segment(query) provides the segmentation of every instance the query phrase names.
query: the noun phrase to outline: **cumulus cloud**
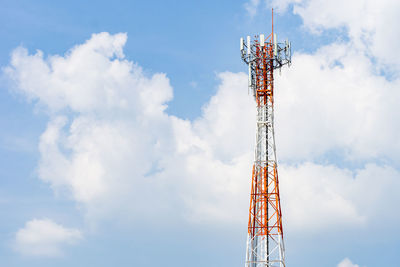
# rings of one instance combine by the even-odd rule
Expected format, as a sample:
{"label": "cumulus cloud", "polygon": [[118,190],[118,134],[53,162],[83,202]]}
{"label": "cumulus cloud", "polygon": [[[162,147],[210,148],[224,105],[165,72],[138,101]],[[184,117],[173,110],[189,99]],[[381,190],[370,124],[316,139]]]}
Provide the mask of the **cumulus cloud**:
{"label": "cumulus cloud", "polygon": [[[17,90],[49,111],[50,119],[47,128],[40,138],[39,149],[41,153],[39,177],[50,184],[57,194],[67,194],[83,206],[88,218],[109,217],[113,214],[133,214],[134,218],[144,214],[149,218],[164,212],[196,221],[200,218],[220,218],[237,217],[233,210],[219,211],[222,204],[227,205],[241,190],[240,181],[247,181],[247,170],[251,162],[251,148],[254,123],[247,118],[255,118],[251,98],[242,95],[247,82],[244,74],[221,73],[219,77],[222,83],[217,93],[204,108],[204,115],[193,122],[165,114],[166,103],[172,98],[172,89],[165,75],[158,73],[149,77],[145,75],[139,66],[125,59],[121,47],[127,39],[125,34],[111,35],[107,33],[94,34],[86,43],[74,47],[65,56],[51,56],[46,59],[40,51],[30,56],[24,48],[14,50],[10,66],[4,71],[15,83]],[[157,196],[146,200],[147,206],[137,204],[126,207],[125,203],[140,203],[149,195]],[[30,76],[29,68],[33,68],[38,72]],[[148,209],[149,205],[158,209]],[[246,130],[236,131],[241,127]]]}
{"label": "cumulus cloud", "polygon": [[[57,194],[65,194],[75,200],[85,212],[86,218],[93,222],[114,218],[122,218],[127,221],[164,215],[171,219],[184,219],[196,223],[225,222],[245,224],[249,201],[248,197],[255,132],[255,111],[253,99],[246,94],[246,73],[220,73],[217,92],[204,107],[200,117],[191,121],[167,114],[165,110],[172,97],[172,89],[165,74],[146,75],[138,65],[124,58],[123,51],[126,35],[94,34],[90,40],[73,48],[63,56],[52,56],[45,58],[40,51],[32,55],[21,47],[14,51],[10,65],[4,72],[13,80],[17,90],[49,112],[49,122],[40,139],[39,148],[41,155],[38,171],[40,179],[49,183]],[[388,81],[375,73],[368,57],[345,44],[334,44],[322,48],[313,54],[295,54],[293,68],[277,78],[276,125],[278,156],[281,160],[280,175],[282,199],[287,226],[292,231],[320,231],[327,228],[365,226],[380,212],[385,216],[396,216],[370,207],[399,199],[392,189],[398,186],[399,174],[395,167],[376,158],[398,159],[399,142],[393,133],[400,124],[393,123],[391,116],[400,96],[395,91],[399,81]],[[356,169],[340,168],[328,157],[333,152],[362,166]],[[382,177],[373,195],[364,195],[369,183],[374,183],[375,177]],[[36,72],[31,76],[30,69]],[[386,130],[378,132],[377,128]]]}
{"label": "cumulus cloud", "polygon": [[280,148],[280,158],[285,160],[304,159],[315,159],[327,152],[333,152],[347,160],[355,159],[360,160],[386,159],[394,160],[398,163],[400,159],[398,154],[400,143],[396,135],[400,128],[400,121],[395,115],[398,102],[400,98],[400,80],[389,81],[374,72],[373,63],[362,51],[352,48],[351,44],[339,44],[335,43],[321,48],[313,54],[296,54],[293,58],[293,64],[291,70],[284,70],[284,74],[277,79],[277,100],[280,104],[276,108],[277,138]]}
{"label": "cumulus cloud", "polygon": [[350,259],[346,258],[338,264],[337,267],[359,267],[359,265],[355,264],[352,263]]}
{"label": "cumulus cloud", "polygon": [[399,64],[399,54],[394,52],[400,44],[400,38],[392,32],[392,28],[386,25],[398,25],[400,21],[398,13],[400,6],[399,1],[393,0],[376,1],[372,0],[359,0],[350,2],[345,0],[335,1],[303,0],[273,0],[272,5],[282,11],[286,10],[289,5],[293,5],[293,12],[301,17],[305,27],[314,33],[320,33],[324,30],[335,29],[345,29],[352,45],[356,46],[359,49],[365,50],[368,54],[376,59],[378,64],[388,72],[393,72],[398,78]]}
{"label": "cumulus cloud", "polygon": [[[43,52],[39,51],[32,55],[22,46],[13,51],[11,62],[11,67],[5,68],[5,73],[15,81],[19,91],[26,95],[30,99],[38,102],[53,112],[69,110],[80,113],[95,113],[102,112],[106,113],[131,110],[143,113],[150,112],[160,112],[167,107],[162,104],[172,98],[172,90],[167,79],[164,74],[157,74],[149,79],[145,78],[140,67],[131,62],[124,59],[123,48],[127,39],[127,35],[122,33],[113,35],[106,33],[93,34],[92,38],[81,45],[75,46],[63,56],[54,55],[44,59]],[[152,98],[143,107],[144,99]]]}
{"label": "cumulus cloud", "polygon": [[[281,182],[282,202],[285,219],[288,228],[292,233],[309,232],[316,233],[328,228],[368,228],[379,222],[379,218],[387,218],[391,207],[379,207],[384,203],[393,203],[399,200],[394,188],[400,188],[400,172],[389,166],[378,166],[374,164],[367,164],[364,168],[354,170],[339,168],[333,165],[322,165],[308,162],[295,166],[282,164],[280,170]],[[393,222],[386,225],[393,227],[400,219],[396,214],[389,217]],[[373,193],[369,192],[370,185],[374,185]]]}
{"label": "cumulus cloud", "polygon": [[82,235],[79,230],[71,228],[66,228],[48,219],[34,219],[27,222],[24,228],[20,229],[15,235],[14,246],[15,250],[25,255],[32,256],[38,256],[53,257],[62,255],[62,248],[66,245],[70,245],[75,243],[82,239]]}

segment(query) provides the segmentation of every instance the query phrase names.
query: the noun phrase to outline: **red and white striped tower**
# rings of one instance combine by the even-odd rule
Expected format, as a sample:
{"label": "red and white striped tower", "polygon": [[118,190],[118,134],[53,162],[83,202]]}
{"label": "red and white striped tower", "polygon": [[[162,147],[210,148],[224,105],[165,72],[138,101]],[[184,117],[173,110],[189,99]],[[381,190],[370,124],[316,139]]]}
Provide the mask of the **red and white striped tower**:
{"label": "red and white striped tower", "polygon": [[285,259],[281,210],[274,130],[274,70],[291,63],[291,51],[290,42],[278,43],[272,27],[272,33],[266,38],[262,33],[253,40],[248,36],[246,42],[242,37],[240,44],[242,58],[249,67],[249,86],[256,100],[257,116],[257,128],[256,137],[255,158],[252,173],[252,177],[247,242],[246,267],[285,267]]}

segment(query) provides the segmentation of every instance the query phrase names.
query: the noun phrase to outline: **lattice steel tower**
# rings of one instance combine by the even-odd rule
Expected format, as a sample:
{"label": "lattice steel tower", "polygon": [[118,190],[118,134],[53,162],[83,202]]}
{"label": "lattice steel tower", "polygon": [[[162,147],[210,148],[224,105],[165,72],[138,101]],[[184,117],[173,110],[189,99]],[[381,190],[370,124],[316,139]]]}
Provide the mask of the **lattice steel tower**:
{"label": "lattice steel tower", "polygon": [[278,43],[273,30],[273,19],[272,22],[272,33],[266,38],[262,33],[253,40],[248,35],[246,44],[242,37],[240,43],[241,56],[249,68],[249,76],[248,85],[255,98],[257,107],[257,128],[256,137],[255,158],[252,173],[252,178],[247,241],[246,267],[270,267],[274,266],[285,267],[285,256],[279,188],[274,131],[274,70],[291,63],[291,49],[290,42]]}

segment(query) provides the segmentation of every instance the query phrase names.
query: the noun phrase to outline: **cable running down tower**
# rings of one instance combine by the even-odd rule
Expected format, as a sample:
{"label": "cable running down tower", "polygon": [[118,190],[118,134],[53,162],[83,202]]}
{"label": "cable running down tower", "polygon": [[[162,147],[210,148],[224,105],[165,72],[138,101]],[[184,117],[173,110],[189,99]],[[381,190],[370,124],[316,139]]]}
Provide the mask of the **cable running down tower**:
{"label": "cable running down tower", "polygon": [[251,40],[249,35],[246,41],[241,37],[240,43],[241,57],[248,66],[249,74],[248,85],[255,98],[257,110],[257,125],[255,155],[252,176],[246,257],[245,267],[285,267],[285,256],[282,223],[282,215],[279,190],[274,129],[274,70],[291,63],[291,44],[287,40],[283,43],[278,43],[273,30],[273,18],[272,21],[272,32],[266,39],[263,33]]}

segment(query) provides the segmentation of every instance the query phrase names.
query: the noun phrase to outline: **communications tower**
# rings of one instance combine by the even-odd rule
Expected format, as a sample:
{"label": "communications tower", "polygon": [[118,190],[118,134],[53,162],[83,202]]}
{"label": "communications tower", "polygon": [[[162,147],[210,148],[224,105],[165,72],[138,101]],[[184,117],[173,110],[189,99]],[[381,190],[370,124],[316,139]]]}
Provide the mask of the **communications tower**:
{"label": "communications tower", "polygon": [[283,43],[278,43],[273,30],[273,13],[272,15],[272,33],[265,38],[264,34],[257,35],[252,41],[249,35],[246,41],[241,37],[240,43],[241,57],[248,66],[249,76],[248,85],[255,98],[257,111],[257,123],[255,156],[252,174],[247,243],[246,260],[245,267],[285,267],[285,257],[279,187],[274,130],[274,70],[279,69],[283,66],[291,64],[291,44],[287,40]]}

